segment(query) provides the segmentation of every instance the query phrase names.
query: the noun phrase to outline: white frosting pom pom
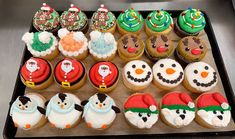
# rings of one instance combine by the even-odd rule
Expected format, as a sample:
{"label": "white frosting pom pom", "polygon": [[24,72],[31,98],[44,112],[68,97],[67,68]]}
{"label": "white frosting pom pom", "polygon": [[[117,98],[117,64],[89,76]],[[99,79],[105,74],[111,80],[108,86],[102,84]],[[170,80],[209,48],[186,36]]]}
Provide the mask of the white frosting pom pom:
{"label": "white frosting pom pom", "polygon": [[27,32],[22,36],[22,40],[27,44],[32,44],[33,43],[34,33],[31,33]]}
{"label": "white frosting pom pom", "polygon": [[40,41],[45,44],[50,42],[51,38],[51,33],[45,31],[41,32],[38,36],[39,40]]}
{"label": "white frosting pom pom", "polygon": [[107,45],[108,44],[112,44],[115,40],[114,36],[110,33],[105,33],[104,38],[104,39]]}
{"label": "white frosting pom pom", "polygon": [[151,112],[152,111],[153,112],[157,110],[156,106],[155,105],[151,105],[149,108]]}
{"label": "white frosting pom pom", "polygon": [[101,32],[97,31],[93,31],[90,33],[90,37],[92,41],[95,41],[99,39],[101,35]]}
{"label": "white frosting pom pom", "polygon": [[82,32],[74,32],[73,35],[74,40],[79,41],[83,41],[85,36],[84,35]]}
{"label": "white frosting pom pom", "polygon": [[65,28],[60,29],[58,30],[58,34],[59,38],[63,38],[64,37],[69,33],[71,33]]}
{"label": "white frosting pom pom", "polygon": [[188,105],[190,108],[194,108],[195,106],[196,105],[192,102],[189,102]]}
{"label": "white frosting pom pom", "polygon": [[223,109],[228,109],[229,107],[230,106],[226,103],[222,103],[221,106]]}

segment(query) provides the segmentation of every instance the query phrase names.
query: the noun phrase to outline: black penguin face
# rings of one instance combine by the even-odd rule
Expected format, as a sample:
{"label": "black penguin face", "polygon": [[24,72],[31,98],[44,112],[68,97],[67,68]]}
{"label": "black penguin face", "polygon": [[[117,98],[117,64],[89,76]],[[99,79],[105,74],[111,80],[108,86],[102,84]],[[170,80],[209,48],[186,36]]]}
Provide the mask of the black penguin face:
{"label": "black penguin face", "polygon": [[61,109],[66,109],[70,107],[71,103],[68,98],[68,96],[64,93],[60,93],[59,92],[58,97],[53,98],[53,100],[52,100],[54,104],[60,108]]}
{"label": "black penguin face", "polygon": [[147,122],[149,117],[151,116],[151,113],[138,113],[138,116],[144,121],[142,122]]}
{"label": "black penguin face", "polygon": [[223,111],[219,111],[213,110],[213,114],[220,120],[222,121],[223,119],[224,112]]}
{"label": "black penguin face", "polygon": [[111,101],[110,96],[109,98],[106,94],[102,93],[97,93],[96,95],[91,98],[91,100],[92,104],[96,107],[95,108],[99,109],[103,109],[107,108],[110,104]]}
{"label": "black penguin face", "polygon": [[31,105],[31,101],[30,98],[29,98],[25,96],[21,96],[18,98],[19,100],[17,103],[17,107],[21,109],[22,110],[28,110]]}

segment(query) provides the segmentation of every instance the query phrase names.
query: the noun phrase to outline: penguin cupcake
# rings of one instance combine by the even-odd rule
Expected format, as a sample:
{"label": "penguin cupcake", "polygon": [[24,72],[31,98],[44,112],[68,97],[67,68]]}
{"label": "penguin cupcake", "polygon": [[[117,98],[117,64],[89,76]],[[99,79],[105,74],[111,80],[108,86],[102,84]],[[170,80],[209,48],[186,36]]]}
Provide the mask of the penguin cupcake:
{"label": "penguin cupcake", "polygon": [[80,99],[75,96],[75,95],[67,93],[58,93],[50,99],[49,103],[47,104],[46,115],[52,127],[55,127],[61,129],[66,129],[71,128],[78,124],[81,118],[82,113],[83,109],[80,104]]}
{"label": "penguin cupcake", "polygon": [[14,123],[15,127],[27,130],[38,128],[42,126],[46,123],[45,113],[46,113],[45,107],[44,105],[46,101],[44,97],[38,94],[32,93],[30,93],[25,95],[17,97],[17,98],[11,106],[10,112],[10,116],[11,116]]}
{"label": "penguin cupcake", "polygon": [[120,113],[120,110],[116,105],[113,99],[109,96],[103,93],[96,93],[95,95],[91,96],[88,100],[84,100],[82,103],[82,104],[84,107],[84,111],[82,116],[85,121],[86,122],[88,127],[91,128],[99,130],[103,130],[106,129],[111,126],[111,125],[114,121],[116,117],[117,113]]}

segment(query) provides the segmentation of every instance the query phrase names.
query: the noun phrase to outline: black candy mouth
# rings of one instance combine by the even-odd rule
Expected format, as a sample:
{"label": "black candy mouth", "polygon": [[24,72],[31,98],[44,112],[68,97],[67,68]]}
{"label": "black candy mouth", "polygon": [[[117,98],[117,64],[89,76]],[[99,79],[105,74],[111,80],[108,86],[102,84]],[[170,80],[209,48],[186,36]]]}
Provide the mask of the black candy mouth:
{"label": "black candy mouth", "polygon": [[140,82],[138,83],[148,81],[149,77],[150,78],[151,73],[149,70],[145,78],[139,78],[141,79],[133,77],[130,73],[130,71],[127,71],[127,78],[128,78],[134,81],[135,82]]}
{"label": "black candy mouth", "polygon": [[217,80],[216,72],[213,72],[214,76],[213,74],[213,80],[209,81],[211,82],[205,83],[201,83],[196,80],[198,79],[194,79],[193,82],[198,86],[205,87],[209,87],[214,84]]}
{"label": "black candy mouth", "polygon": [[159,79],[164,82],[170,84],[175,84],[179,82],[183,77],[183,72],[180,72],[180,74],[177,78],[173,80],[166,79],[160,74],[162,73],[157,73],[158,79]]}

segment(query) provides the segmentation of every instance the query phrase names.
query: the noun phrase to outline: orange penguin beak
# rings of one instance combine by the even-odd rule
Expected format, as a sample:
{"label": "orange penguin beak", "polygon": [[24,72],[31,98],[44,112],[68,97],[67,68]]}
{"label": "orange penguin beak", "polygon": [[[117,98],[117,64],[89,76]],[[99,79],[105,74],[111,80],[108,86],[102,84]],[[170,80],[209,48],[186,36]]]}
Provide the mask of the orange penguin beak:
{"label": "orange penguin beak", "polygon": [[64,106],[62,103],[60,106],[63,110]]}

